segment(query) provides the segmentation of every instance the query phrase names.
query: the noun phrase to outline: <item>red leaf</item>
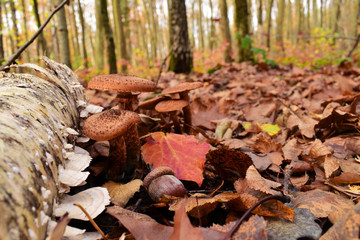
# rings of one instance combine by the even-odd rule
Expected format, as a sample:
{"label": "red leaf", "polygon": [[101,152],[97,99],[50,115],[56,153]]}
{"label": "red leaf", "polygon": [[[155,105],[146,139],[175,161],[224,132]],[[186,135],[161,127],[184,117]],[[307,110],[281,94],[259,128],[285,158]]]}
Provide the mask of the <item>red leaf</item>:
{"label": "red leaf", "polygon": [[154,168],[165,166],[171,167],[175,172],[175,176],[183,180],[195,181],[200,186],[202,182],[203,178],[202,172],[204,168],[205,158],[206,153],[210,150],[210,145],[206,143],[201,143],[193,136],[188,136],[171,133],[167,134],[160,132],[151,133],[151,137],[147,138],[147,143],[141,148],[144,161],[148,164],[153,164]]}

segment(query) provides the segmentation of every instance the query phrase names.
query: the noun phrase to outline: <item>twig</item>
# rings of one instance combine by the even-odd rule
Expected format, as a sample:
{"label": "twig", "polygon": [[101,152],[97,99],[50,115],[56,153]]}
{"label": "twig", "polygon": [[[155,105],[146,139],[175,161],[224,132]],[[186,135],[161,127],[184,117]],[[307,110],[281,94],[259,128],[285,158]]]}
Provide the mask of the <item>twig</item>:
{"label": "twig", "polygon": [[169,58],[173,50],[173,46],[175,44],[172,44],[172,46],[171,46],[169,51],[166,57],[164,58],[159,70],[158,76],[156,81],[155,84],[157,87],[162,71],[163,68],[166,64],[167,59]]}
{"label": "twig", "polygon": [[79,207],[88,218],[90,222],[98,232],[99,232],[103,239],[107,239],[107,238],[100,228],[99,227],[92,218],[89,214],[84,208],[83,206],[77,203],[74,203],[75,206]]}
{"label": "twig", "polygon": [[277,195],[273,195],[264,198],[256,203],[242,215],[242,217],[238,220],[234,226],[226,235],[223,239],[223,240],[227,240],[230,239],[233,234],[238,228],[240,225],[251,212],[261,204],[265,202],[266,201],[274,199],[278,200],[282,202],[290,202],[290,198],[286,196]]}
{"label": "twig", "polygon": [[50,21],[55,14],[57,12],[66,4],[71,0],[65,0],[57,6],[51,13],[47,19],[45,21],[39,28],[35,34],[23,45],[4,63],[4,66],[8,66],[13,63],[28,46],[39,36],[42,31]]}
{"label": "twig", "polygon": [[353,46],[352,48],[347,55],[348,58],[350,58],[350,56],[351,56],[353,52],[356,48],[360,40],[360,34],[359,34],[356,39],[356,41]]}

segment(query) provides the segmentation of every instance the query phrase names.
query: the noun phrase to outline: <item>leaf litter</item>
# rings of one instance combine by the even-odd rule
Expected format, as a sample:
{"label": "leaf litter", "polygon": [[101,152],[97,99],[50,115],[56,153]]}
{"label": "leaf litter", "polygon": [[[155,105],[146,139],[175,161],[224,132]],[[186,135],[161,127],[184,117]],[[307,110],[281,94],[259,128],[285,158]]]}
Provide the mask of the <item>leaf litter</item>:
{"label": "leaf litter", "polygon": [[[170,166],[186,188],[189,195],[185,198],[165,196],[156,204],[148,196],[145,188],[136,183],[127,187],[125,200],[119,200],[123,190],[117,190],[119,186],[105,179],[106,168],[97,167],[93,183],[99,185],[105,184],[111,188],[111,199],[114,206],[108,208],[99,218],[109,218],[108,213],[120,221],[105,232],[111,237],[119,237],[126,232],[126,239],[161,239],[222,239],[244,212],[257,202],[268,196],[285,194],[291,198],[291,203],[285,204],[275,199],[259,205],[232,236],[232,239],[297,239],[301,238],[324,239],[350,239],[359,236],[360,156],[359,118],[360,102],[359,83],[359,71],[346,71],[337,67],[314,71],[297,67],[257,68],[247,63],[223,64],[220,69],[211,74],[192,73],[188,75],[163,73],[158,86],[163,89],[184,81],[204,83],[204,87],[189,92],[192,115],[192,135],[174,133],[172,121],[168,116],[157,113],[153,108],[139,110],[144,120],[138,127],[142,137],[142,159],[147,164],[138,168],[138,179],[142,179],[151,169],[160,166]],[[89,91],[90,102],[106,108],[117,105],[114,94]],[[108,156],[106,143],[92,143],[84,147],[92,150],[94,158],[91,166],[102,166],[99,162],[107,161]],[[150,94],[139,94],[140,99],[152,98]],[[183,125],[183,114],[180,110],[177,115]],[[107,219],[104,225],[111,225]],[[174,100],[179,96],[171,96]]]}

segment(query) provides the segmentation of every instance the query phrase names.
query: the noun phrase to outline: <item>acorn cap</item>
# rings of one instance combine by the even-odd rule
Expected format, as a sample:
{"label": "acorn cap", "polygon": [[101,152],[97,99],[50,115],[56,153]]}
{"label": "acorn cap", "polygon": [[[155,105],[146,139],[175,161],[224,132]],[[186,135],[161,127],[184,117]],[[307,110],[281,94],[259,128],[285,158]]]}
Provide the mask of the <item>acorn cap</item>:
{"label": "acorn cap", "polygon": [[126,133],[127,130],[130,125],[140,122],[141,120],[137,113],[130,111],[114,109],[111,109],[91,116],[85,120],[83,128],[84,134],[91,139],[99,141],[110,140]]}
{"label": "acorn cap", "polygon": [[144,178],[143,183],[144,187],[148,189],[149,186],[152,181],[153,180],[163,175],[175,175],[175,173],[170,167],[162,166],[154,169],[154,170],[147,174],[148,175]]}
{"label": "acorn cap", "polygon": [[135,76],[131,75],[123,74],[110,74],[108,75],[102,75],[96,76],[91,79],[88,84],[88,88],[96,89],[101,90],[112,90],[120,92],[151,92],[156,90],[156,85],[152,81]]}
{"label": "acorn cap", "polygon": [[203,83],[199,82],[184,82],[175,86],[167,88],[162,91],[162,94],[171,94],[178,93],[195,89],[199,88],[203,86]]}
{"label": "acorn cap", "polygon": [[166,100],[161,102],[160,102],[155,106],[155,110],[158,112],[169,112],[176,111],[181,109],[189,104],[188,101],[184,100]]}
{"label": "acorn cap", "polygon": [[153,110],[158,103],[168,98],[169,97],[163,96],[157,96],[155,97],[150,99],[142,102],[138,105],[138,109],[139,108],[147,110]]}

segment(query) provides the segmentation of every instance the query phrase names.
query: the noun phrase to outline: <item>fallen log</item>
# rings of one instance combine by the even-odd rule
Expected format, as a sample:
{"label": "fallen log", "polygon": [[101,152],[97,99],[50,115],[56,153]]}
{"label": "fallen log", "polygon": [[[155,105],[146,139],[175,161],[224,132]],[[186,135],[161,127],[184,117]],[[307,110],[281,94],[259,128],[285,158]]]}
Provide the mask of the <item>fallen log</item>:
{"label": "fallen log", "polygon": [[66,187],[62,182],[59,175],[59,166],[66,166],[66,152],[64,147],[74,143],[74,136],[79,126],[79,113],[78,106],[86,103],[82,87],[77,80],[77,76],[66,66],[57,63],[47,58],[43,58],[48,70],[32,64],[15,65],[8,68],[18,68],[35,70],[36,74],[0,72],[0,235],[0,239],[44,239],[46,235],[46,229],[52,213],[53,206],[58,198],[60,190]]}

